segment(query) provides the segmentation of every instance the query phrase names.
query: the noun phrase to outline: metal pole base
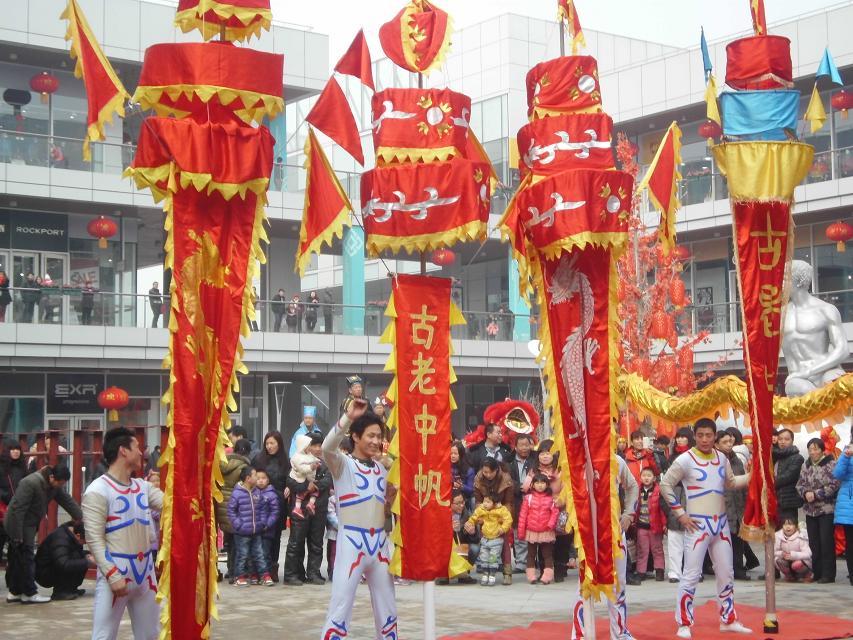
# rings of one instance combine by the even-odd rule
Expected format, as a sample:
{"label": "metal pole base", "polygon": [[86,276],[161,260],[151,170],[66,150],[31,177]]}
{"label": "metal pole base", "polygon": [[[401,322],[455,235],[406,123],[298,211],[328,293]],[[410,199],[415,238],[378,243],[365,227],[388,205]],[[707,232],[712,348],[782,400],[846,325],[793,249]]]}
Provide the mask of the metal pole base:
{"label": "metal pole base", "polygon": [[763,632],[767,634],[779,634],[779,624],[775,614],[771,615],[766,616],[763,622]]}

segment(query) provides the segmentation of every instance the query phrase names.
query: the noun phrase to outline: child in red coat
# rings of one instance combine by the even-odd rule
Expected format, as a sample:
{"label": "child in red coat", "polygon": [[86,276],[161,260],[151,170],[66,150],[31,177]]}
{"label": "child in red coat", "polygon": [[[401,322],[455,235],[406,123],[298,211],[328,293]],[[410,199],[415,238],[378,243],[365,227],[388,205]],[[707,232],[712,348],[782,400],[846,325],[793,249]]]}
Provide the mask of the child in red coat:
{"label": "child in red coat", "polygon": [[663,581],[665,564],[663,548],[663,536],[666,526],[666,518],[661,506],[660,489],[656,481],[655,474],[651,468],[644,468],[640,473],[641,484],[637,510],[635,516],[637,552],[637,572],[646,578],[651,578],[651,574],[645,574],[648,564],[648,555],[652,553],[656,581]]}
{"label": "child in red coat", "polygon": [[[559,511],[555,503],[548,478],[544,474],[538,473],[533,476],[532,490],[522,498],[518,529],[519,538],[527,541],[528,545],[526,576],[531,584],[538,582],[549,585],[554,579],[554,569],[553,550],[556,538],[555,529]],[[537,581],[535,561],[541,549],[544,564],[541,576]]]}

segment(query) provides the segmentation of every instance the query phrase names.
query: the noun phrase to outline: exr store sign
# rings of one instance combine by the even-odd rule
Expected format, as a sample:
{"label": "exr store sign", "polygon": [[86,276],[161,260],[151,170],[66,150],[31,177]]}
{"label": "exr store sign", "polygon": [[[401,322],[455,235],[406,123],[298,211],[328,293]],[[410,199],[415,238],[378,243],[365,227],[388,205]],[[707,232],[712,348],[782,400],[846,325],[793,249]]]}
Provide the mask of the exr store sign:
{"label": "exr store sign", "polygon": [[62,374],[47,374],[47,414],[98,414],[103,412],[97,401],[98,394],[104,389],[104,379],[102,375],[86,374],[62,373]]}

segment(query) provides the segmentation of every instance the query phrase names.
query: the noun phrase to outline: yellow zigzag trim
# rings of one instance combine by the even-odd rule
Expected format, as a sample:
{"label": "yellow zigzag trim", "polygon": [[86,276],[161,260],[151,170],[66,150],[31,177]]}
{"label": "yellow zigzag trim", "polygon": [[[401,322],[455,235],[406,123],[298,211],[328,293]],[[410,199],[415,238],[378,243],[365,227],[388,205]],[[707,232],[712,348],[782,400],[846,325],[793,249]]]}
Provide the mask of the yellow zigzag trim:
{"label": "yellow zigzag trim", "polygon": [[369,234],[366,243],[368,254],[371,258],[376,258],[382,251],[389,249],[394,255],[404,248],[409,255],[417,251],[424,252],[430,251],[440,248],[451,247],[460,241],[484,241],[487,236],[487,223],[479,220],[475,220],[447,231],[418,235],[413,235],[404,237]]}
{"label": "yellow zigzag trim", "polygon": [[[233,112],[247,124],[255,122],[261,125],[265,116],[272,119],[284,110],[284,102],[282,97],[251,91],[213,85],[176,84],[161,86],[147,85],[138,87],[131,100],[138,103],[146,110],[153,110],[162,117],[174,116],[180,118],[186,117],[190,113],[159,102],[164,92],[173,102],[183,96],[189,99],[196,97],[206,104],[215,96],[223,106],[228,106],[239,97],[245,108],[237,109]],[[262,106],[254,107],[260,101]]]}
{"label": "yellow zigzag trim", "polygon": [[248,41],[253,35],[259,38],[261,29],[268,31],[271,27],[272,13],[269,9],[238,7],[230,4],[218,2],[214,0],[199,0],[197,7],[178,12],[173,23],[185,33],[198,28],[206,42],[221,33],[220,26],[202,19],[203,15],[209,11],[213,11],[217,16],[225,20],[236,18],[242,23],[244,27],[226,26],[225,31],[225,39],[229,41]]}
{"label": "yellow zigzag trim", "polygon": [[[209,196],[216,190],[227,202],[237,195],[244,200],[248,192],[255,193],[262,201],[266,202],[266,194],[269,178],[258,178],[239,183],[226,183],[214,181],[210,173],[198,173],[183,171],[173,163],[169,163],[155,167],[128,167],[123,173],[123,177],[129,177],[133,179],[138,189],[150,189],[156,202],[160,202],[170,192],[176,192],[178,188],[185,189],[191,186],[197,191],[201,192],[205,190]],[[164,182],[168,183],[166,190],[159,185]]]}
{"label": "yellow zigzag trim", "polygon": [[[685,397],[675,397],[657,389],[636,374],[632,373],[621,376],[620,383],[628,399],[641,417],[648,417],[672,424],[689,424],[703,417],[715,418],[718,413],[724,415],[734,412],[741,415],[748,424],[749,418],[747,387],[744,381],[734,376],[719,377],[705,387]],[[853,373],[848,373],[821,388],[799,397],[775,396],[773,402],[773,424],[794,427],[804,425],[810,430],[818,430],[827,424],[832,425],[840,423],[853,406]]]}
{"label": "yellow zigzag trim", "polygon": [[[390,511],[396,516],[394,527],[389,537],[394,547],[389,569],[392,574],[398,576],[402,575],[402,555],[401,550],[404,546],[399,519],[400,515],[400,483],[399,442],[400,426],[398,420],[398,382],[396,374],[397,369],[396,330],[395,320],[397,316],[394,300],[393,292],[387,305],[385,315],[391,319],[379,340],[380,343],[392,345],[392,349],[383,371],[395,373],[386,395],[393,403],[387,422],[388,427],[395,431],[387,453],[394,459],[386,481],[398,488]],[[448,563],[448,577],[454,577],[469,571],[473,567],[452,549]],[[450,300],[449,320],[451,326],[467,324],[458,307]],[[452,364],[450,364],[449,377],[450,384],[457,380]],[[456,403],[451,391],[449,395],[451,410],[456,410]],[[453,348],[451,339],[450,350],[452,356]]]}
{"label": "yellow zigzag trim", "polygon": [[376,150],[377,166],[383,166],[401,163],[409,163],[443,161],[456,157],[462,157],[463,154],[453,146],[432,149],[422,148],[386,147],[380,147]]}
{"label": "yellow zigzag trim", "polygon": [[[208,192],[219,191],[227,201],[239,193],[244,200],[247,189],[257,194],[257,198],[246,280],[243,295],[240,334],[245,338],[250,335],[249,320],[256,318],[251,287],[252,280],[260,276],[260,264],[267,262],[260,242],[269,242],[264,225],[267,220],[264,207],[267,178],[258,179],[239,185],[214,183],[207,174],[190,174],[175,176],[173,164],[158,167],[126,170],[124,175],[133,177],[139,188],[149,187],[157,200],[164,200],[163,209],[166,214],[164,228],[167,232],[165,268],[174,269],[173,193],[179,188],[187,189],[190,185],[200,191],[207,186]],[[178,329],[176,313],[180,312],[180,301],[175,278],[170,282],[169,351],[162,364],[163,368],[170,369],[168,390],[164,393],[161,402],[169,405],[166,422],[169,432],[167,448],[162,453],[164,464],[169,464],[166,476],[164,506],[161,517],[163,542],[156,559],[162,571],[158,585],[157,601],[162,603],[160,619],[161,625],[160,640],[171,640],[171,601],[169,597],[171,585],[171,570],[170,561],[173,526],[174,476],[174,414],[172,402],[175,377],[171,370],[175,349],[175,335]],[[238,374],[247,374],[248,370],[243,361],[244,351],[242,341],[238,339],[233,367],[225,400],[225,407],[220,407],[221,417],[210,477],[213,501],[221,501],[223,497],[220,488],[224,483],[219,463],[226,460],[225,449],[230,443],[227,431],[231,424],[229,412],[238,409],[234,393],[239,391]],[[218,610],[215,603],[218,596],[217,573],[218,558],[215,513],[211,505],[207,554],[209,559],[207,593],[211,617],[218,620]],[[210,618],[202,631],[202,638],[210,638]],[[154,185],[167,178],[169,187],[164,191]]]}

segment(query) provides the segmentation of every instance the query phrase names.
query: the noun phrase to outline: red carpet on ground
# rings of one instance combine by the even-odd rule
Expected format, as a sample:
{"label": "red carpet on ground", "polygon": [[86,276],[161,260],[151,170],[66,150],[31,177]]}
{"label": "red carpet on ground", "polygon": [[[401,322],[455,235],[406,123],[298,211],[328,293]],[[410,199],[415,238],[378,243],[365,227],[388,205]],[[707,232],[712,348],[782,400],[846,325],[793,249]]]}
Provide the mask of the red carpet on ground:
{"label": "red carpet on ground", "polygon": [[[716,601],[710,601],[701,607],[696,608],[696,623],[693,629],[693,639],[698,640],[717,638],[768,638],[772,640],[833,640],[853,637],[853,620],[845,619],[802,611],[783,611],[779,613],[780,633],[776,635],[763,634],[763,609],[746,605],[737,605],[738,616],[742,623],[753,630],[753,634],[745,636],[719,633],[719,621]],[[572,636],[569,622],[536,622],[527,627],[520,627],[490,632],[475,632],[443,637],[442,640],[567,640]],[[629,609],[629,629],[636,640],[656,640],[675,636],[676,628],[673,611],[646,611],[632,616]],[[605,640],[609,638],[607,618],[597,611],[596,625],[598,638]]]}

